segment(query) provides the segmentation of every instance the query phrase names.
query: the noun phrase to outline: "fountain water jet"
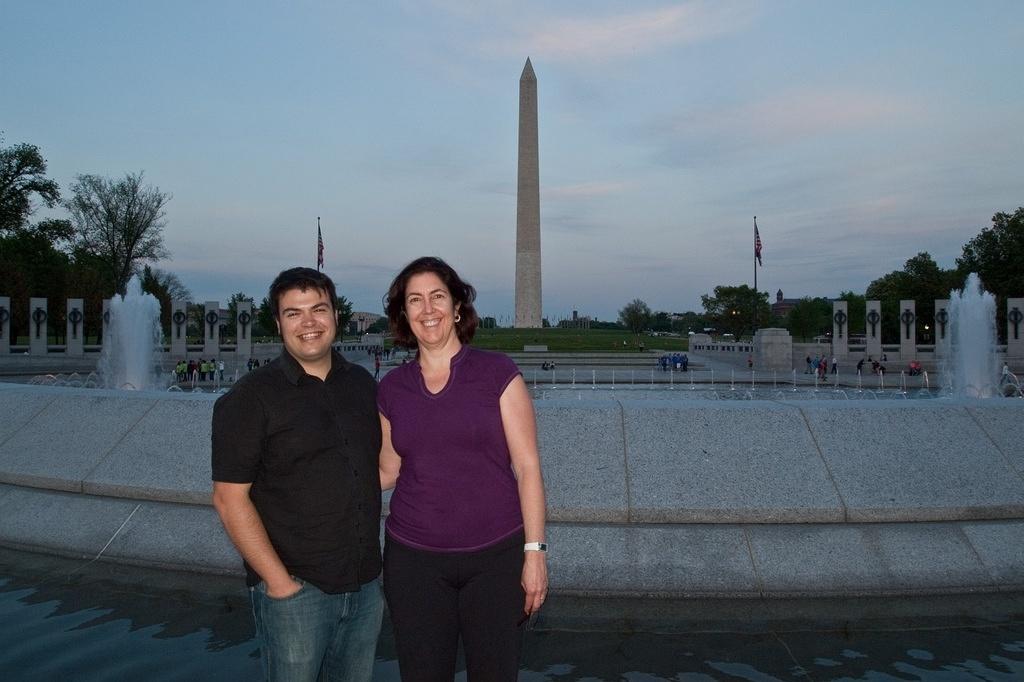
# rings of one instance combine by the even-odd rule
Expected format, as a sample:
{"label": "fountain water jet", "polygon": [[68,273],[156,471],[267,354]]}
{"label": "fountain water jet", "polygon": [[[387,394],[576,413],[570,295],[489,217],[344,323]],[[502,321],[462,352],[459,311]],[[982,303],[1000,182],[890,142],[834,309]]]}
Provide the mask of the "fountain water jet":
{"label": "fountain water jet", "polygon": [[129,282],[124,297],[113,296],[109,304],[109,323],[105,325],[103,348],[98,368],[106,388],[145,390],[166,388],[166,381],[162,380],[159,368],[162,349],[162,335],[160,323],[160,304],[154,296],[142,292],[140,279],[134,275]]}
{"label": "fountain water jet", "polygon": [[981,281],[977,273],[970,273],[962,290],[951,291],[949,312],[951,333],[953,366],[952,383],[954,395],[985,398],[996,396],[995,384],[998,374],[995,341],[996,336],[995,321],[996,302],[993,295],[983,290]]}

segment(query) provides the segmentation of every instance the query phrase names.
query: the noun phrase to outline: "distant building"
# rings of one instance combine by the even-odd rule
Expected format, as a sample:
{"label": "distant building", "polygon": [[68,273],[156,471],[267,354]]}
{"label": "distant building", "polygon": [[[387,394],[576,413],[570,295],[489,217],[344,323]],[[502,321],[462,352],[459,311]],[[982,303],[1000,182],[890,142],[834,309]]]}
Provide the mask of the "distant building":
{"label": "distant building", "polygon": [[784,298],[783,291],[779,289],[776,295],[776,302],[771,305],[771,312],[773,316],[785,318],[801,299],[795,298]]}
{"label": "distant building", "polygon": [[577,310],[573,309],[571,319],[562,319],[558,321],[556,326],[560,328],[579,329],[590,329],[591,325],[591,318],[588,316],[580,316]]}
{"label": "distant building", "polygon": [[353,312],[352,316],[348,322],[348,326],[346,332],[348,334],[363,334],[372,325],[383,316],[368,312]]}

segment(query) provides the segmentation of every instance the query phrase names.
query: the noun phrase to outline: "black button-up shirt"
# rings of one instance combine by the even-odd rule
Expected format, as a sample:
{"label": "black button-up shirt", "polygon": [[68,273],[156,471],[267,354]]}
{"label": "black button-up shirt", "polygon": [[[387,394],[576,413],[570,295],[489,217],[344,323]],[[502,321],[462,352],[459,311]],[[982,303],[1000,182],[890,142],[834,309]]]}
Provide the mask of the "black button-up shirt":
{"label": "black button-up shirt", "polygon": [[[376,383],[368,371],[332,352],[332,367],[325,381],[307,374],[291,355],[284,350],[279,358],[244,376],[214,406],[212,436],[212,470],[214,482],[251,483],[250,496],[268,533],[271,542],[288,571],[328,593],[353,592],[380,573],[379,524],[381,507],[378,462],[381,439],[380,424],[376,406]],[[246,564],[248,585],[256,585],[262,579]]]}

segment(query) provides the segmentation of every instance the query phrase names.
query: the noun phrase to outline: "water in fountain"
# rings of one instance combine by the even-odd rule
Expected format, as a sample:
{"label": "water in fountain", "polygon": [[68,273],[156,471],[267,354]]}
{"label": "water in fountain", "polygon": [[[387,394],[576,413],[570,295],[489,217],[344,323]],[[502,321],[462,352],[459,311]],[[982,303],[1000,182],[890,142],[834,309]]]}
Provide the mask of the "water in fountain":
{"label": "water in fountain", "polygon": [[104,329],[103,347],[98,369],[107,388],[117,388],[142,390],[163,388],[166,382],[161,380],[159,369],[161,346],[160,305],[154,296],[142,292],[140,281],[136,275],[128,282],[125,297],[112,297],[109,308],[110,318]]}
{"label": "water in fountain", "polygon": [[995,383],[998,377],[998,371],[995,344],[995,315],[996,305],[994,296],[983,290],[979,275],[971,272],[966,281],[963,290],[951,292],[949,315],[951,331],[953,368],[952,374],[954,395],[975,397],[992,397],[996,395]]}

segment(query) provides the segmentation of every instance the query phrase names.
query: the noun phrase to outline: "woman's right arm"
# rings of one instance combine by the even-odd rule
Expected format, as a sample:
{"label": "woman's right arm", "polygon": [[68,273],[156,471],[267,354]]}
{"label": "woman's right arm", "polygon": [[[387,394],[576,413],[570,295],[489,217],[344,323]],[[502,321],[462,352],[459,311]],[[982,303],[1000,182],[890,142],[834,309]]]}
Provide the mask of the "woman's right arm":
{"label": "woman's right arm", "polygon": [[395,487],[401,466],[401,458],[394,449],[391,438],[391,429],[389,420],[380,413],[380,419],[382,435],[382,445],[379,457],[379,467],[380,483],[382,491]]}

